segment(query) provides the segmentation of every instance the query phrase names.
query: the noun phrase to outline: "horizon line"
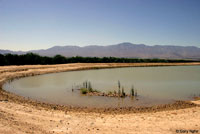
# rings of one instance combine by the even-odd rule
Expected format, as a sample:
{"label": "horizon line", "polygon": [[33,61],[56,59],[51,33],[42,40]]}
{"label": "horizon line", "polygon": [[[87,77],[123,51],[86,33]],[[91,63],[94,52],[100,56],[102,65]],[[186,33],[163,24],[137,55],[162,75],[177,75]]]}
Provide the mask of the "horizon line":
{"label": "horizon line", "polygon": [[77,45],[55,45],[51,47],[39,49],[22,50],[18,50],[6,49],[0,49],[1,50],[10,51],[21,52],[25,52],[39,50],[45,50],[55,47],[68,47],[66,46],[73,47],[77,47],[82,48],[90,46],[100,46],[104,47],[116,45],[125,44],[125,43],[135,45],[143,45],[151,47],[160,46],[165,46],[180,47],[193,47],[200,48],[199,46],[189,45],[160,45],[158,44],[152,45],[140,43],[136,43],[136,44],[129,42],[124,42],[120,43],[107,45],[83,45],[85,46]]}

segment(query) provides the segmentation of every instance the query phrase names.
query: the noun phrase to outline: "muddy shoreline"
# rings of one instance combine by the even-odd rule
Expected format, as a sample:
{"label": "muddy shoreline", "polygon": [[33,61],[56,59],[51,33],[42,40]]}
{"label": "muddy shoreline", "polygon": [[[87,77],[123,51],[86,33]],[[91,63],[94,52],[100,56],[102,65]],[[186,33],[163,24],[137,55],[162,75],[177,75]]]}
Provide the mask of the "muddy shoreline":
{"label": "muddy shoreline", "polygon": [[171,104],[167,104],[159,105],[148,107],[133,107],[111,108],[100,108],[80,107],[68,106],[53,104],[46,103],[33,100],[20,96],[14,94],[6,91],[2,89],[3,84],[10,80],[11,80],[24,77],[44,74],[71,71],[81,70],[110,68],[123,67],[136,67],[157,66],[181,66],[200,65],[200,63],[196,62],[192,63],[78,63],[74,64],[52,65],[36,65],[14,66],[4,66],[0,67],[0,101],[2,101],[7,102],[7,101],[15,103],[24,105],[26,104],[34,106],[37,110],[43,108],[47,110],[60,110],[66,112],[83,112],[90,113],[92,112],[97,113],[114,114],[135,113],[139,113],[154,112],[170,110],[175,110],[194,107],[198,107],[200,105],[197,105],[191,102],[187,101],[177,101]]}

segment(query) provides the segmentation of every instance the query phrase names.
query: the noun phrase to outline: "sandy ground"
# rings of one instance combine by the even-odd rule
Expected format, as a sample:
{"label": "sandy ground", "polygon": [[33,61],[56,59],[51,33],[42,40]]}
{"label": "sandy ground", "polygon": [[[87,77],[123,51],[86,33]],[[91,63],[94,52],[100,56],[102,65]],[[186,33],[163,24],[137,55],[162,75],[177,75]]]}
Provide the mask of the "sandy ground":
{"label": "sandy ground", "polygon": [[[200,133],[200,107],[196,106],[191,108],[182,109],[157,112],[142,113],[116,114],[92,113],[87,113],[79,111],[67,111],[48,109],[41,106],[35,106],[28,103],[22,103],[19,101],[13,101],[17,96],[7,93],[6,94],[10,96],[8,99],[1,88],[0,99],[0,134],[21,134],[28,133],[32,134],[48,133],[67,134],[100,133],[109,133],[113,134],[120,133],[136,133],[140,134],[151,133],[155,134],[184,133]],[[58,72],[81,69],[98,68],[102,67],[125,66],[147,66],[147,64],[141,64],[75,64],[57,65],[49,66],[51,65],[43,66],[40,65],[36,66],[10,66],[0,67],[0,81],[1,87],[4,82],[10,79],[34,75],[54,72]],[[164,65],[164,63],[155,63],[153,64],[148,64],[149,65]],[[194,65],[200,65],[200,63],[191,63]],[[192,101],[195,103],[200,104],[199,101]],[[177,65],[182,65],[186,63],[176,64]]]}

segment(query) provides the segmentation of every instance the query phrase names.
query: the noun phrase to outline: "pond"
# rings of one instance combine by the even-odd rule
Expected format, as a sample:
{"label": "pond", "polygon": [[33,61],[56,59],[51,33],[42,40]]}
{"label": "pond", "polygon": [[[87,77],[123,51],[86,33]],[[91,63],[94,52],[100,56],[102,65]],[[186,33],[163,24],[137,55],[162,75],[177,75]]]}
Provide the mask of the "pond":
{"label": "pond", "polygon": [[[118,107],[141,106],[150,106],[160,104],[164,104],[171,103],[177,100],[189,100],[196,96],[200,96],[200,66],[166,66],[164,67],[133,67],[105,69],[76,71],[56,73],[35,76],[22,78],[7,83],[3,85],[3,89],[16,94],[22,96],[36,100],[56,104],[68,105],[84,107]],[[118,82],[120,82],[121,87],[123,87],[126,94],[130,94],[131,88],[133,86],[138,95],[137,97],[127,97],[123,98],[119,97],[91,96],[84,95],[80,93],[80,90],[76,89],[77,86],[82,85],[85,81],[89,81],[91,84],[93,89],[103,92],[115,91],[118,92]],[[72,88],[74,89],[72,93]]]}

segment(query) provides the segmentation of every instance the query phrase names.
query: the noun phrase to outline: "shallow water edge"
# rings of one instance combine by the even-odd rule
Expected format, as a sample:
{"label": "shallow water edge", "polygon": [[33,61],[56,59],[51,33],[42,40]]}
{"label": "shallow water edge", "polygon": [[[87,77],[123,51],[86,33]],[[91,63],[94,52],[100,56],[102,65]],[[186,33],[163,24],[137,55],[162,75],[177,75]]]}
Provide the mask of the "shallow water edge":
{"label": "shallow water edge", "polygon": [[133,64],[121,63],[118,64],[114,63],[105,63],[89,64],[80,63],[76,64],[54,65],[48,65],[40,66],[42,65],[24,66],[12,66],[0,67],[0,72],[1,72],[0,76],[1,80],[0,82],[1,86],[0,95],[0,100],[3,101],[12,101],[17,103],[28,104],[35,105],[33,106],[40,107],[69,111],[75,111],[96,112],[103,112],[108,113],[112,112],[117,113],[126,112],[124,113],[137,112],[151,112],[167,110],[178,109],[179,109],[197,106],[194,104],[189,102],[181,101],[176,102],[172,104],[161,105],[157,106],[149,107],[143,107],[135,108],[137,107],[117,108],[91,108],[85,107],[79,108],[81,107],[65,106],[52,104],[48,104],[43,102],[33,101],[35,100],[25,99],[25,98],[2,90],[2,85],[7,81],[12,79],[24,77],[28,76],[32,76],[42,74],[60,72],[89,69],[104,68],[120,67],[139,66],[157,66],[188,65],[200,65],[200,63],[151,63],[147,63],[141,64],[143,63],[131,63]]}

